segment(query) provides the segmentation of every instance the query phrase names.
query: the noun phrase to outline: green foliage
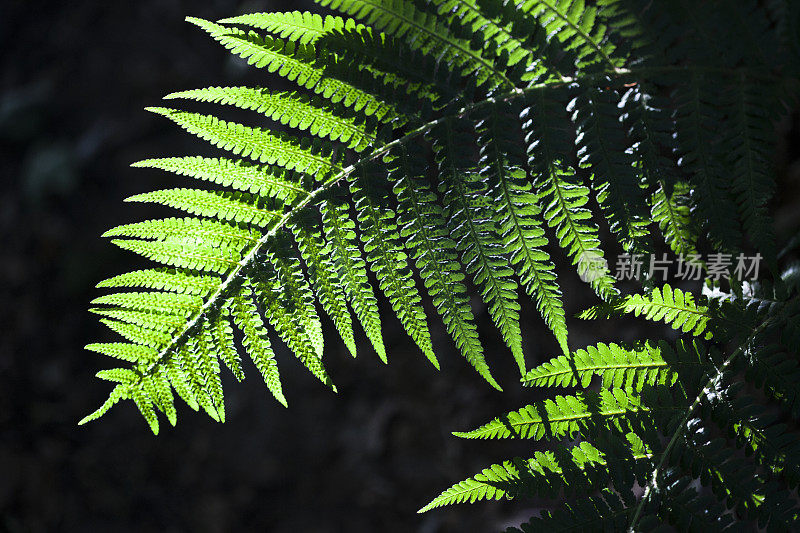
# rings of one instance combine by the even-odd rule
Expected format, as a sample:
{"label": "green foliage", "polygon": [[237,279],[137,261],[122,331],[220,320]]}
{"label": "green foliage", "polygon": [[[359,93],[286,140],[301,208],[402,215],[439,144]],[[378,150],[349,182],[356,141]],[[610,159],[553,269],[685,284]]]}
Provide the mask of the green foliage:
{"label": "green foliage", "polygon": [[[459,437],[481,439],[526,438],[535,446],[530,458],[502,461],[451,487],[422,509],[508,496],[569,497],[563,508],[535,517],[520,530],[653,529],[665,522],[678,529],[792,529],[797,520],[798,450],[800,307],[796,269],[779,249],[767,206],[776,188],[773,165],[775,123],[794,105],[798,87],[797,8],[790,2],[574,0],[318,0],[346,17],[306,13],[257,13],[214,21],[187,19],[248,64],[284,78],[294,88],[281,92],[259,87],[212,87],[174,92],[166,98],[219,109],[214,115],[162,107],[148,108],[228,154],[213,156],[167,156],[133,164],[199,180],[194,186],[143,193],[127,200],[160,204],[184,215],[117,226],[105,234],[117,245],[161,264],[110,278],[97,286],[117,291],[94,299],[91,311],[124,340],[90,344],[87,349],[123,361],[124,367],[101,370],[97,377],[115,384],[107,401],[80,423],[101,417],[120,400],[132,400],[155,433],[162,413],[172,425],[177,419],[176,396],[220,422],[225,419],[222,367],[243,380],[245,356],[250,358],[276,401],[286,406],[274,343],[283,342],[312,375],[335,390],[327,370],[320,310],[329,317],[351,354],[356,355],[354,323],[360,324],[380,360],[388,360],[378,302],[385,297],[400,323],[428,360],[439,368],[422,296],[426,293],[458,350],[491,386],[500,389],[485,356],[468,287],[475,287],[528,388],[559,388],[558,394],[505,414]],[[686,259],[700,252],[761,254],[768,263],[757,282],[709,281],[703,297],[697,283],[676,288],[649,278],[634,289],[617,282],[603,262],[617,247],[648,260],[668,249]],[[597,304],[578,316],[603,325],[628,314],[652,323],[647,337],[633,342],[597,342],[578,350],[570,342],[562,282],[575,273],[557,269],[566,259],[597,296]],[[554,359],[527,369],[519,293],[526,292],[553,334]],[[224,119],[222,106],[237,107],[254,125]]]}

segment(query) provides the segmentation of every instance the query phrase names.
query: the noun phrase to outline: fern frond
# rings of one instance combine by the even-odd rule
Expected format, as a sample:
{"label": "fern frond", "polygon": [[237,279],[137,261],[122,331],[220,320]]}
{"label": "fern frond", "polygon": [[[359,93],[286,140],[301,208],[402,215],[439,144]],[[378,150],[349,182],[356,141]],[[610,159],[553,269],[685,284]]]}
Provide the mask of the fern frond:
{"label": "fern frond", "polygon": [[223,305],[217,316],[210,321],[213,346],[219,358],[231,372],[239,382],[244,379],[244,374],[241,364],[241,360],[234,342],[233,331],[230,322],[231,317],[230,312],[229,305]]}
{"label": "fern frond", "polygon": [[134,163],[132,167],[156,168],[225,186],[229,186],[240,191],[253,193],[263,197],[272,198],[289,203],[296,198],[305,196],[307,192],[300,183],[296,173],[281,168],[256,165],[245,161],[220,158],[208,158],[197,156],[187,156],[144,160]]}
{"label": "fern frond", "polygon": [[344,19],[340,17],[328,15],[324,17],[316,13],[293,11],[292,12],[274,13],[267,12],[253,13],[228,18],[217,21],[221,24],[239,24],[265,30],[291,42],[296,42],[302,45],[312,44],[325,34],[355,27],[355,22],[351,19]]}
{"label": "fern frond", "polygon": [[211,87],[171,93],[164,99],[174,99],[178,98],[229,105],[262,113],[275,121],[318,137],[340,142],[357,151],[361,151],[376,143],[373,126],[367,126],[358,123],[352,117],[344,116],[315,104],[314,99],[289,92],[271,92],[265,89],[245,87]]}
{"label": "fern frond", "polygon": [[115,368],[98,371],[95,377],[108,381],[124,384],[132,383],[138,379],[138,375],[133,370],[124,368]]}
{"label": "fern frond", "polygon": [[[265,311],[265,316],[272,327],[295,355],[316,378],[335,389],[324,367],[321,357],[322,346],[318,319],[310,294],[310,290],[302,276],[298,262],[291,258],[281,258],[273,255],[273,259],[280,261],[280,274],[266,269],[257,273],[256,278],[251,280],[255,295]],[[281,282],[289,282],[289,286],[283,286]]]}
{"label": "fern frond", "polygon": [[217,288],[220,282],[218,277],[165,269],[149,269],[135,271],[112,277],[97,284],[98,288],[128,287],[137,288],[146,288],[202,296],[208,295],[212,291]]}
{"label": "fern frond", "polygon": [[154,291],[152,292],[134,292],[116,293],[102,296],[92,300],[91,304],[99,304],[117,306],[126,309],[187,316],[202,306],[202,298],[193,295]]}
{"label": "fern frond", "polygon": [[129,343],[114,342],[112,343],[94,343],[86,345],[85,349],[99,353],[125,361],[136,363],[142,362],[146,363],[155,359],[158,352],[153,348],[137,344]]}
{"label": "fern frond", "polygon": [[[638,294],[624,297],[613,306],[614,311],[624,313],[631,313],[638,317],[643,315],[647,319],[653,321],[662,321],[674,329],[697,336],[703,336],[707,339],[711,338],[712,332],[708,330],[708,324],[712,317],[707,306],[696,304],[693,294],[681,290],[677,288],[673,289],[668,283],[660,288],[655,288],[647,294]],[[581,318],[592,318],[602,311],[602,307],[590,309],[581,314]]]}
{"label": "fern frond", "polygon": [[623,111],[622,120],[626,127],[631,144],[630,150],[636,162],[635,169],[643,186],[657,189],[650,195],[651,216],[653,221],[658,223],[666,241],[675,253],[687,256],[696,252],[697,231],[692,227],[688,203],[688,187],[685,182],[677,180],[678,170],[673,160],[666,156],[672,144],[672,133],[675,128],[665,109],[669,103],[654,95],[656,88],[637,85],[624,94],[619,105]]}
{"label": "fern frond", "polygon": [[264,130],[222,120],[210,115],[204,115],[166,108],[152,107],[146,110],[166,117],[189,132],[218,147],[263,163],[275,164],[285,169],[321,175],[341,170],[329,156],[330,150],[315,143],[300,142],[285,134],[269,133]]}
{"label": "fern frond", "polygon": [[427,53],[435,49],[446,63],[452,63],[460,68],[463,76],[475,75],[477,86],[490,79],[492,85],[504,85],[506,89],[514,89],[514,85],[494,63],[472,49],[469,42],[455,37],[433,15],[417,9],[412,1],[404,0],[318,0],[321,5],[359,18],[378,30],[397,37],[403,37],[412,47],[421,49]]}
{"label": "fern frond", "polygon": [[129,237],[146,238],[163,241],[179,238],[194,238],[218,247],[222,246],[241,249],[249,243],[256,243],[261,236],[257,231],[243,228],[206,219],[186,218],[167,218],[169,219],[152,220],[119,226],[110,230],[103,234],[104,237]]}
{"label": "fern frond", "polygon": [[499,232],[504,246],[509,253],[511,266],[530,295],[536,299],[538,309],[545,321],[556,337],[563,351],[567,354],[567,331],[561,293],[553,271],[555,267],[542,247],[548,242],[539,217],[541,209],[538,205],[540,198],[532,192],[532,186],[522,170],[514,167],[525,165],[524,154],[516,144],[515,131],[507,127],[506,122],[510,118],[499,105],[491,107],[483,120],[479,138],[483,147],[481,151],[481,173],[489,183],[491,188],[490,196],[494,199]]}
{"label": "fern frond", "polygon": [[528,372],[523,380],[523,385],[542,387],[569,387],[578,385],[586,389],[594,376],[601,376],[604,387],[624,388],[640,391],[644,385],[671,384],[676,380],[677,376],[664,356],[665,344],[657,345],[649,341],[627,348],[614,344],[599,343],[595,346],[580,349],[567,356],[563,355],[544,363]]}
{"label": "fern frond", "polygon": [[294,327],[297,328],[299,321],[306,337],[314,348],[317,357],[321,359],[324,349],[324,343],[321,323],[316,310],[315,299],[302,269],[300,260],[288,248],[287,238],[280,247],[280,241],[270,242],[266,250],[269,263],[274,269],[275,280],[280,288],[280,297],[284,299],[288,311],[294,322]]}
{"label": "fern frond", "polygon": [[319,41],[319,45],[338,57],[333,72],[343,77],[350,77],[355,70],[373,81],[372,85],[375,92],[394,104],[398,113],[409,118],[412,123],[429,118],[433,112],[433,108],[444,102],[460,101],[462,97],[461,89],[466,82],[460,72],[451,70],[439,60],[408,44],[404,39],[391,36],[368,27],[360,27],[327,36]]}
{"label": "fern frond", "polygon": [[623,58],[615,57],[615,46],[607,37],[607,29],[598,16],[598,9],[593,6],[586,6],[582,0],[515,0],[518,9],[534,17],[542,27],[550,40],[557,39],[562,47],[573,52],[576,57],[576,69],[591,69],[598,63],[613,70],[625,63]]}
{"label": "fern frond", "polygon": [[177,412],[174,403],[174,398],[170,384],[166,376],[163,372],[159,372],[146,377],[142,383],[142,387],[152,401],[153,405],[160,411],[166,415],[168,420],[173,427],[177,422]]}
{"label": "fern frond", "polygon": [[454,436],[470,439],[492,439],[515,438],[541,440],[555,440],[585,432],[587,425],[592,424],[608,427],[623,424],[637,413],[651,411],[650,407],[642,404],[638,396],[627,393],[625,389],[616,388],[611,390],[602,390],[598,393],[589,392],[577,393],[573,396],[559,396],[507,413],[476,429],[468,432],[454,432]]}
{"label": "fern frond", "polygon": [[79,421],[78,424],[83,425],[89,422],[100,418],[107,412],[117,403],[121,400],[129,398],[129,387],[124,384],[118,384],[112,390],[105,402],[96,410]]}
{"label": "fern frond", "polygon": [[442,125],[443,131],[432,130],[432,135],[443,141],[434,141],[434,148],[442,176],[440,186],[446,213],[449,232],[461,254],[461,262],[480,289],[483,300],[489,307],[489,313],[520,368],[520,372],[524,374],[525,366],[519,317],[520,306],[517,300],[517,285],[512,277],[513,273],[505,257],[506,251],[493,221],[493,211],[487,199],[487,187],[466,164],[469,150],[475,140],[469,132],[469,124],[447,121]]}
{"label": "fern frond", "polygon": [[124,322],[105,319],[101,319],[101,322],[130,341],[135,344],[144,345],[155,349],[159,349],[169,343],[171,336],[163,332],[156,330]]}
{"label": "fern frond", "polygon": [[[215,116],[160,107],[150,109],[230,155],[226,157],[164,157],[135,163],[208,182],[208,190],[178,187],[129,198],[170,207],[189,214],[119,226],[106,233],[116,245],[157,261],[161,266],[110,278],[98,285],[126,290],[94,299],[92,312],[125,341],[91,344],[86,348],[130,363],[96,375],[115,385],[107,402],[80,423],[100,417],[120,399],[131,399],[156,433],[162,414],[173,425],[177,418],[175,396],[219,421],[226,419],[221,367],[244,379],[242,358],[249,355],[277,402],[286,405],[273,343],[279,339],[314,376],[331,387],[318,304],[330,316],[349,351],[356,354],[351,307],[381,359],[387,359],[377,298],[385,294],[398,321],[437,368],[417,276],[460,352],[487,382],[499,389],[486,359],[466,287],[474,285],[537,399],[472,431],[455,434],[464,438],[552,440],[551,450],[495,465],[445,491],[422,510],[453,503],[526,495],[546,498],[585,494],[560,513],[546,513],[522,528],[563,526],[567,531],[599,528],[654,530],[666,522],[679,530],[790,529],[800,518],[794,489],[800,481],[794,423],[800,411],[800,370],[795,357],[800,339],[800,304],[794,270],[779,275],[779,261],[792,261],[793,250],[775,255],[767,206],[773,191],[775,122],[793,101],[800,55],[791,40],[798,11],[783,0],[724,2],[597,0],[318,0],[354,19],[300,13],[257,13],[213,22],[189,19],[235,55],[292,83],[285,93],[250,87],[206,87],[167,96],[261,113],[250,126]],[[771,267],[748,284],[722,281],[704,299],[666,285],[619,296],[601,248],[605,223],[627,252],[651,251],[647,231],[659,230],[676,254],[761,252]],[[646,338],[634,343],[597,343],[570,353],[563,297],[548,246],[552,239],[606,304],[582,313],[584,319],[629,314],[646,318],[675,341]],[[564,354],[525,372],[518,283],[526,288]],[[554,386],[574,389],[548,398],[543,393]],[[370,286],[367,264],[379,285]]]}
{"label": "fern frond", "polygon": [[218,358],[215,352],[215,346],[210,329],[206,328],[202,332],[198,337],[197,348],[195,354],[202,372],[205,377],[204,387],[211,399],[213,406],[219,417],[220,422],[225,422],[225,414],[223,390],[220,375],[220,367]]}
{"label": "fern frond", "polygon": [[397,178],[394,191],[399,201],[399,220],[401,227],[400,235],[407,239],[407,248],[412,254],[424,284],[456,345],[464,356],[493,387],[501,389],[493,377],[485,360],[483,349],[478,337],[473,314],[464,295],[466,288],[462,282],[464,275],[460,270],[455,252],[456,246],[447,233],[442,209],[435,201],[437,195],[418,177],[420,169],[414,168],[415,162],[405,151],[397,157],[397,166],[393,172]]}
{"label": "fern frond", "polygon": [[200,405],[192,387],[190,378],[184,372],[184,367],[181,363],[181,356],[175,355],[165,362],[164,367],[164,372],[176,393],[189,407],[195,411],[199,411]]}
{"label": "fern frond", "polygon": [[236,222],[256,225],[262,227],[266,226],[279,218],[280,213],[265,201],[246,193],[209,191],[194,189],[175,188],[155,191],[132,196],[124,200],[130,202],[155,203],[185,211],[191,214]]}
{"label": "fern frond", "polygon": [[172,333],[185,324],[185,320],[183,316],[179,314],[170,314],[158,312],[140,311],[122,308],[107,308],[91,308],[90,312],[103,316],[124,322],[156,330],[161,332]]}
{"label": "fern frond", "polygon": [[516,37],[508,27],[501,22],[487,15],[491,14],[483,10],[480,2],[473,0],[433,0],[432,2],[440,16],[445,16],[453,20],[457,20],[459,25],[466,29],[475,38],[480,38],[483,43],[484,52],[506,58],[501,62],[510,67],[522,62],[527,67],[532,57],[532,51],[526,47],[525,43]]}
{"label": "fern frond", "polygon": [[215,246],[193,240],[180,240],[172,239],[163,241],[130,240],[114,239],[112,243],[122,248],[167,265],[196,270],[203,270],[223,274],[236,266],[241,258],[241,250]]}
{"label": "fern frond", "polygon": [[[535,174],[536,191],[546,202],[544,217],[555,231],[560,245],[573,260],[573,264],[579,265],[586,261],[604,261],[603,253],[600,247],[599,231],[596,225],[590,222],[593,214],[584,207],[588,201],[589,192],[587,188],[577,183],[574,170],[569,164],[572,151],[571,132],[567,127],[564,109],[557,99],[547,97],[544,90],[538,90],[528,102],[529,106],[522,113],[531,167]],[[606,267],[591,278],[590,284],[601,297],[607,298],[614,294],[614,281]]]}
{"label": "fern frond", "polygon": [[300,86],[311,90],[334,103],[341,103],[345,106],[387,122],[394,118],[395,112],[389,105],[370,94],[342,80],[327,76],[323,69],[315,67],[317,52],[312,45],[296,45],[292,42],[285,43],[279,39],[274,39],[268,36],[262,38],[253,32],[248,32],[215,24],[198,18],[188,17],[187,21],[200,27],[233,53],[247,60],[249,64],[275,72]]}
{"label": "fern frond", "polygon": [[688,202],[689,186],[684,181],[674,185],[670,194],[664,184],[660,182],[658,190],[651,197],[651,215],[654,221],[658,223],[665,240],[676,254],[686,257],[697,254],[696,247],[696,233],[693,228]]}
{"label": "fern frond", "polygon": [[567,109],[573,111],[573,120],[576,124],[578,136],[576,140],[580,165],[590,170],[598,202],[603,209],[612,231],[618,236],[626,250],[645,251],[649,248],[645,241],[647,234],[647,207],[633,167],[633,159],[627,149],[627,139],[620,120],[617,94],[613,91],[590,87],[570,102]]}
{"label": "fern frond", "polygon": [[323,228],[330,245],[331,261],[337,270],[342,283],[342,287],[366,333],[381,360],[386,361],[386,351],[383,343],[381,321],[374,292],[367,278],[366,265],[356,241],[355,224],[349,216],[349,205],[335,200],[326,200],[321,206]]}
{"label": "fern frond", "polygon": [[[569,487],[572,491],[587,490],[594,485],[593,481],[597,471],[602,469],[607,463],[603,452],[588,442],[581,442],[558,457],[552,452],[536,452],[533,458],[526,460],[516,459],[492,466],[483,470],[478,474],[451,487],[417,512],[422,513],[438,507],[467,502],[471,503],[482,500],[499,499],[503,497],[511,498],[521,495],[553,497],[564,487]],[[638,454],[638,459],[645,459],[647,454]]]}
{"label": "fern frond", "polygon": [[347,306],[338,269],[332,260],[329,245],[323,241],[321,232],[315,229],[311,224],[300,222],[292,226],[294,236],[306,265],[310,282],[322,307],[331,318],[351,354],[356,356],[356,350],[351,316]]}
{"label": "fern frond", "polygon": [[176,390],[180,395],[182,388],[184,394],[191,399],[190,403],[202,408],[214,420],[218,422],[222,419],[214,406],[211,394],[206,388],[206,377],[204,369],[200,362],[198,351],[198,340],[190,337],[183,346],[172,355],[176,363],[170,372],[170,380]]}
{"label": "fern frond", "polygon": [[375,274],[381,290],[389,300],[402,325],[424,354],[438,370],[439,365],[434,353],[426,316],[420,296],[408,265],[407,256],[402,247],[394,212],[387,208],[390,192],[383,176],[375,172],[374,168],[365,167],[357,178],[353,179],[350,189],[354,197],[362,243],[371,269]]}

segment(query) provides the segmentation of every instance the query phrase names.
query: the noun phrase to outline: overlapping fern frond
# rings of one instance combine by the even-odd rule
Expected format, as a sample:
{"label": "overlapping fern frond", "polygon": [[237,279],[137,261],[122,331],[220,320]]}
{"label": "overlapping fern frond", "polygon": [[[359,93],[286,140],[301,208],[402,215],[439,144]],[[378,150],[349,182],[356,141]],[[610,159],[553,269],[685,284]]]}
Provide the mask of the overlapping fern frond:
{"label": "overlapping fern frond", "polygon": [[[732,281],[730,298],[709,300],[648,278],[636,295],[622,295],[608,263],[618,246],[604,237],[608,229],[624,252],[651,257],[665,247],[686,258],[704,250],[733,254],[758,250],[775,274],[779,257],[767,207],[775,186],[770,160],[774,124],[798,87],[797,29],[779,14],[797,11],[790,2],[722,1],[651,3],[616,0],[318,0],[342,16],[295,12],[247,14],[215,22],[188,18],[237,57],[295,84],[291,91],[235,86],[184,90],[167,95],[168,100],[232,106],[252,114],[252,125],[198,112],[167,107],[148,108],[221,150],[215,158],[167,154],[133,164],[174,173],[206,184],[133,195],[128,201],[157,203],[184,212],[179,216],[124,225],[105,233],[113,243],[162,265],[116,276],[97,286],[119,290],[94,299],[92,311],[125,341],[90,344],[87,348],[127,363],[97,375],[115,384],[107,401],[81,423],[103,416],[118,400],[132,399],[154,432],[159,431],[159,412],[176,423],[175,395],[219,421],[225,420],[222,367],[243,380],[243,356],[251,358],[273,396],[286,406],[273,343],[282,341],[318,380],[335,389],[327,371],[321,312],[330,317],[346,347],[356,355],[355,328],[362,328],[380,360],[393,357],[383,341],[378,301],[383,297],[422,353],[439,368],[422,298],[427,296],[461,354],[491,386],[501,389],[486,359],[467,287],[475,286],[528,386],[586,388],[509,413],[462,437],[474,438],[522,437],[572,443],[494,466],[446,491],[426,507],[505,496],[591,491],[593,496],[530,524],[597,522],[645,528],[649,519],[704,525],[709,516],[681,516],[675,508],[699,508],[707,493],[690,493],[687,480],[710,481],[715,496],[735,504],[738,517],[764,524],[789,523],[796,514],[782,483],[795,487],[799,477],[784,426],[741,402],[734,385],[739,371],[796,415],[800,407],[795,368],[786,358],[800,340],[797,297],[782,289],[770,293],[771,305],[758,306]],[[596,294],[598,304],[581,317],[600,319],[627,314],[668,325],[682,338],[645,339],[637,343],[599,343],[581,350],[571,349],[558,265],[569,261]],[[529,371],[526,362],[520,296],[531,297],[563,354]],[[746,464],[728,454],[734,440],[755,458]],[[633,483],[648,487],[644,495],[632,494]]]}
{"label": "overlapping fern frond", "polygon": [[[577,386],[584,390],[538,402],[498,417],[471,431],[453,433],[459,437],[471,439],[527,439],[552,443],[548,450],[535,452],[533,459],[515,459],[493,466],[443,492],[420,511],[475,500],[525,496],[554,497],[554,489],[588,496],[598,490],[607,491],[602,498],[579,499],[569,513],[583,513],[585,520],[618,523],[617,528],[646,532],[662,522],[684,529],[694,517],[672,514],[678,506],[700,507],[699,498],[685,483],[696,478],[735,513],[729,527],[790,531],[800,522],[800,504],[793,492],[798,483],[796,431],[788,429],[784,417],[796,418],[796,387],[789,384],[796,361],[783,360],[785,367],[767,376],[771,356],[798,348],[781,332],[798,318],[800,294],[783,293],[770,307],[760,310],[754,327],[738,330],[733,343],[708,345],[690,337],[696,332],[687,329],[687,337],[674,343],[600,344],[548,361],[530,371],[524,378],[525,385],[542,388]],[[736,299],[723,301],[719,309],[701,312],[712,322],[727,322],[726,316],[751,313],[750,302]],[[763,395],[773,398],[786,407],[785,414],[777,415],[758,398],[741,394],[743,376]],[[547,514],[521,528],[527,531],[555,517]],[[643,495],[636,496],[633,483],[646,487]],[[774,375],[779,372],[788,372],[785,381]],[[659,320],[659,316],[645,315],[648,319]]]}

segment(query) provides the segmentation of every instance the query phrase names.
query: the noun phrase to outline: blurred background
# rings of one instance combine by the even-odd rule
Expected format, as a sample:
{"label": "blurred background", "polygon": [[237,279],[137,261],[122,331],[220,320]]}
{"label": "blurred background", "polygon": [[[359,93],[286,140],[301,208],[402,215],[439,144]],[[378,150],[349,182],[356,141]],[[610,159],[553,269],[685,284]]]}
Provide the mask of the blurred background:
{"label": "blurred background", "polygon": [[[529,452],[524,443],[466,442],[450,436],[451,431],[468,429],[537,398],[519,386],[517,370],[479,302],[475,302],[489,359],[507,393],[492,391],[457,353],[437,320],[430,321],[443,372],[437,373],[386,312],[383,320],[391,365],[382,365],[361,334],[358,359],[353,360],[332,334],[325,354],[339,394],[327,390],[286,353],[279,354],[289,410],[274,402],[252,366],[244,383],[225,382],[228,422],[221,425],[181,404],[176,429],[163,422],[161,435],[154,437],[130,401],[117,406],[100,421],[79,428],[76,422],[103,402],[111,387],[92,375],[112,362],[82,349],[86,343],[113,338],[87,309],[98,281],[133,268],[138,260],[98,237],[109,227],[158,215],[155,209],[122,203],[127,195],[191,182],[157,172],[129,168],[130,163],[148,157],[202,153],[203,144],[143,109],[168,92],[214,84],[278,84],[231,56],[183,18],[188,14],[214,20],[246,11],[305,9],[307,1],[145,0],[134,2],[4,0],[0,5],[0,226],[3,234],[0,269],[0,531],[301,531],[316,532],[407,531],[434,532],[499,530],[521,522],[536,511],[536,501],[481,503],[417,515],[415,511],[451,484],[492,463]],[[796,227],[800,135],[796,116],[782,125],[778,162],[783,190],[775,207],[784,233]],[[528,303],[524,331],[529,366],[557,353],[556,345]],[[573,274],[564,290],[569,313],[592,303],[588,289]],[[609,340],[638,335],[632,326],[603,333]],[[575,331],[570,342],[577,347],[595,339]]]}

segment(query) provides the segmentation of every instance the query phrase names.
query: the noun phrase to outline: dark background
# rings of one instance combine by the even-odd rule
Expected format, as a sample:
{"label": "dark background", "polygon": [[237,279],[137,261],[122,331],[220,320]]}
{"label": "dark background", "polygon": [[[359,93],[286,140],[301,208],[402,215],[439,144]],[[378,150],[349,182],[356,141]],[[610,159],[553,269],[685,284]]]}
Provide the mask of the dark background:
{"label": "dark background", "polygon": [[[113,338],[86,310],[90,300],[102,293],[92,287],[100,280],[131,269],[138,260],[98,237],[108,227],[153,216],[146,207],[121,203],[128,195],[191,182],[154,171],[131,169],[129,164],[142,158],[199,153],[203,144],[141,108],[157,104],[166,92],[215,84],[273,84],[262,72],[246,68],[196,28],[182,21],[187,14],[216,20],[243,11],[303,9],[308,2],[269,1],[262,2],[153,0],[130,2],[4,0],[0,5],[0,177],[0,225],[3,236],[0,259],[0,531],[417,531],[424,532],[500,530],[533,514],[537,501],[482,503],[418,514],[414,512],[447,486],[498,460],[530,453],[524,443],[465,442],[450,436],[449,431],[470,429],[503,411],[519,407],[535,398],[519,386],[512,358],[488,323],[485,309],[475,301],[489,358],[507,394],[495,393],[460,358],[437,320],[430,320],[443,371],[437,374],[388,313],[384,313],[386,343],[392,365],[383,366],[361,336],[358,359],[352,360],[334,334],[328,335],[327,361],[340,392],[334,396],[285,353],[280,354],[289,410],[272,400],[252,366],[244,383],[225,382],[228,422],[220,425],[180,404],[178,426],[172,429],[162,418],[162,433],[154,438],[131,402],[123,402],[99,421],[78,428],[77,421],[102,403],[111,387],[92,375],[113,362],[81,348],[87,343]],[[782,187],[776,208],[783,233],[797,227],[797,120],[784,122],[778,163]],[[529,307],[523,321],[529,365],[558,353],[555,343]],[[563,288],[569,313],[591,304],[587,288],[576,279]],[[606,330],[607,339],[635,336],[636,330]],[[598,337],[582,337],[576,328],[570,343],[578,347]]]}

